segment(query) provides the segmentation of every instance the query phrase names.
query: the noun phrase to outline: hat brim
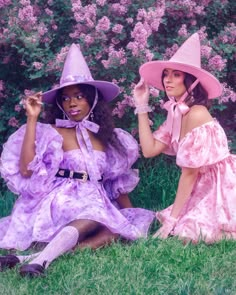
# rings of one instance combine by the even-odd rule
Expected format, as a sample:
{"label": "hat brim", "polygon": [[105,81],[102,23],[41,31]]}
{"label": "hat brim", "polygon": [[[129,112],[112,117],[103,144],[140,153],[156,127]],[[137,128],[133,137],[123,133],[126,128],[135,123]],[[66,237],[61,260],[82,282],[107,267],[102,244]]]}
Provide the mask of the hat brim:
{"label": "hat brim", "polygon": [[78,82],[69,82],[50,90],[43,93],[43,95],[42,100],[45,102],[50,104],[54,102],[56,98],[58,91],[63,88],[67,86],[77,85],[82,84],[91,85],[95,87],[100,91],[103,96],[104,99],[108,102],[112,100],[119,94],[120,90],[120,88],[115,84],[111,82],[95,80],[94,81]]}
{"label": "hat brim", "polygon": [[208,98],[211,99],[216,98],[221,96],[222,92],[222,86],[218,80],[210,73],[203,69],[190,65],[178,62],[166,61],[152,61],[144,64],[140,67],[139,72],[142,78],[150,85],[164,91],[164,88],[162,84],[162,74],[163,70],[168,68],[177,70],[191,74],[197,78],[198,78],[201,84],[208,93]]}

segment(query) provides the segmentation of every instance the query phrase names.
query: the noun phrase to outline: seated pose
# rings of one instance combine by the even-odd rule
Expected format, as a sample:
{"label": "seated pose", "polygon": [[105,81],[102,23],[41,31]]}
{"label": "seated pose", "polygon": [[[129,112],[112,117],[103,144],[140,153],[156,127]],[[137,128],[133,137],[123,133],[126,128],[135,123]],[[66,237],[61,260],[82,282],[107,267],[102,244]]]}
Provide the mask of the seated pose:
{"label": "seated pose", "polygon": [[[145,157],[153,157],[163,153],[176,156],[176,163],[181,168],[181,172],[176,195],[173,205],[155,214],[161,226],[153,237],[167,238],[169,236],[177,236],[186,241],[191,241],[195,243],[201,240],[210,243],[226,238],[236,239],[236,155],[230,154],[225,133],[216,119],[212,117],[207,108],[208,100],[221,96],[222,90],[220,82],[212,75],[201,68],[200,57],[200,42],[198,33],[195,33],[182,45],[169,61],[153,61],[143,64],[140,68],[141,81],[134,88],[135,111],[138,115],[139,133],[142,152]],[[168,100],[163,107],[169,112],[166,120],[153,134],[149,125],[148,112],[152,110],[148,107],[149,92],[148,84],[165,92]]]}
{"label": "seated pose", "polygon": [[[2,153],[0,171],[10,190],[19,195],[10,216],[0,219],[0,249],[6,249],[27,250],[35,243],[47,243],[46,247],[40,252],[27,256],[8,255],[0,257],[0,270],[13,267],[18,263],[25,262],[20,268],[20,275],[40,276],[53,260],[64,253],[78,247],[90,246],[96,248],[110,241],[118,235],[129,240],[134,240],[146,236],[150,225],[154,217],[154,212],[140,208],[121,208],[131,206],[127,194],[135,188],[139,180],[136,170],[131,169],[132,164],[138,159],[138,145],[135,139],[128,133],[122,129],[114,128],[111,113],[108,108],[108,102],[117,96],[119,92],[119,87],[110,82],[94,80],[78,46],[72,43],[66,58],[60,82],[60,86],[44,93],[39,92],[26,98],[24,102],[27,118],[27,123],[17,130],[8,140]],[[51,113],[56,115],[55,124],[47,124],[38,122],[38,118],[41,111],[42,101],[54,105]],[[118,205],[113,202],[117,201]]]}

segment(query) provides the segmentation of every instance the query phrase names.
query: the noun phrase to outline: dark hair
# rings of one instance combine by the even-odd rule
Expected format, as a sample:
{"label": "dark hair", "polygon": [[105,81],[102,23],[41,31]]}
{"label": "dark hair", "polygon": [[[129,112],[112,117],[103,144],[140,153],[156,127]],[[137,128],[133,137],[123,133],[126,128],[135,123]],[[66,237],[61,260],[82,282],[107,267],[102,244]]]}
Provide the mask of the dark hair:
{"label": "dark hair", "polygon": [[[124,148],[122,144],[119,140],[114,132],[114,128],[115,128],[111,110],[108,103],[104,100],[103,96],[97,88],[98,99],[97,103],[93,110],[92,114],[90,114],[90,120],[96,123],[100,126],[98,133],[94,135],[107,147],[109,143],[116,148],[120,153],[124,154]],[[63,111],[57,106],[56,102],[47,110],[45,110],[45,114],[44,121],[46,123],[55,124],[55,118],[62,119],[63,117]],[[93,105],[96,93],[96,89],[94,86],[86,84],[79,84],[79,88],[86,98],[91,108]],[[62,89],[57,92],[58,102],[61,106],[61,99]]]}
{"label": "dark hair", "polygon": [[[203,105],[209,108],[210,104],[208,97],[208,93],[207,92],[203,87],[200,82],[198,83],[192,91],[189,91],[190,86],[193,84],[196,79],[196,77],[188,73],[184,72],[185,76],[184,81],[185,88],[187,89],[188,94],[189,94],[185,100],[185,103],[190,107],[194,105]],[[164,79],[164,70],[162,73],[162,82],[164,88],[163,77]]]}

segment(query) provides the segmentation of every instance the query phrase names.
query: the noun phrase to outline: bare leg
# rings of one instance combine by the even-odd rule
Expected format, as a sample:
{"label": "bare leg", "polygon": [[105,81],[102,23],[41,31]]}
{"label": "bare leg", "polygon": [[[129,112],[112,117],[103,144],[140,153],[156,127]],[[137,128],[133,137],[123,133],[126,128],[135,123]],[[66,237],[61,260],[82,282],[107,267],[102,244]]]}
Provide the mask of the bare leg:
{"label": "bare leg", "polygon": [[119,235],[117,234],[112,233],[110,230],[104,227],[100,227],[102,228],[92,235],[88,237],[77,245],[75,248],[76,249],[90,248],[94,250],[96,249],[110,245],[110,244],[118,239]]}

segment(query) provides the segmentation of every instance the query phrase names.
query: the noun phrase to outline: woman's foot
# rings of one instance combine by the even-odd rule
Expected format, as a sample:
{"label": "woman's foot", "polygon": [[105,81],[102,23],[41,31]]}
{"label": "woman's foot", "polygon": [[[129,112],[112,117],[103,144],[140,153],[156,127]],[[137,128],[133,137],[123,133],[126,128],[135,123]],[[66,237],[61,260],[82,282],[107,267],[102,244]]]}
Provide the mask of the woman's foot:
{"label": "woman's foot", "polygon": [[20,261],[17,256],[13,255],[9,255],[11,254],[4,256],[0,256],[0,272],[5,271],[3,270],[9,269],[15,267],[19,262],[20,264]]}
{"label": "woman's foot", "polygon": [[26,277],[27,276],[31,278],[35,277],[44,276],[45,274],[45,269],[46,261],[42,264],[44,265],[36,264],[26,264],[21,266],[19,270],[20,274],[22,277]]}

